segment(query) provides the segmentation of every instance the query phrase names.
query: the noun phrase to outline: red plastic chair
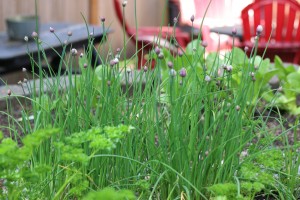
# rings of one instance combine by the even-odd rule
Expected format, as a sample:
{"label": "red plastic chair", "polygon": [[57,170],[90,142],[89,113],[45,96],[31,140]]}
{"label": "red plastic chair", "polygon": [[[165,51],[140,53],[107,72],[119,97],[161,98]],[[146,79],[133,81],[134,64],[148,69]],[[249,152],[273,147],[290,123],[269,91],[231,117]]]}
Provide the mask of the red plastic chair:
{"label": "red plastic chair", "polygon": [[173,51],[175,50],[173,45],[169,43],[171,37],[175,38],[177,43],[184,48],[185,48],[187,44],[190,40],[190,36],[189,33],[184,32],[177,28],[162,26],[164,27],[139,27],[136,31],[136,27],[131,27],[127,24],[125,19],[123,17],[122,4],[122,0],[114,0],[114,5],[117,16],[119,21],[122,26],[124,25],[126,33],[133,43],[137,42],[139,50],[142,49],[144,50],[138,52],[139,67],[143,66],[146,62],[143,56],[153,48],[153,46],[163,46],[168,48]]}
{"label": "red plastic chair", "polygon": [[293,0],[257,0],[242,10],[241,15],[243,23],[243,46],[253,47],[254,43],[254,38],[256,34],[256,29],[258,25],[262,25],[265,28],[261,34],[258,46],[258,54],[261,55],[267,47],[266,55],[264,56],[273,60],[275,55],[277,55],[284,61],[299,64],[300,58],[300,4]]}

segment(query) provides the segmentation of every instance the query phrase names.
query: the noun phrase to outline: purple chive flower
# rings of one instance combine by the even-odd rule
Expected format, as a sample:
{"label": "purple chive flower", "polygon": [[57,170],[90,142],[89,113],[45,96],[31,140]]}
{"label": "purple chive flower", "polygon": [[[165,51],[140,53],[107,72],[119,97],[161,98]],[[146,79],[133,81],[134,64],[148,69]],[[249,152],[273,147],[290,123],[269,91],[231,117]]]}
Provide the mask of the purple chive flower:
{"label": "purple chive flower", "polygon": [[179,73],[179,74],[182,78],[186,77],[187,73],[186,69],[185,68],[181,68],[181,69]]}
{"label": "purple chive flower", "polygon": [[170,69],[174,68],[173,67],[173,63],[170,61],[169,60],[167,64]]}
{"label": "purple chive flower", "polygon": [[51,33],[54,33],[55,31],[53,27],[50,27],[49,30]]}
{"label": "purple chive flower", "polygon": [[31,34],[32,38],[36,39],[38,36],[37,32],[33,31],[35,32],[32,32],[32,36]]}

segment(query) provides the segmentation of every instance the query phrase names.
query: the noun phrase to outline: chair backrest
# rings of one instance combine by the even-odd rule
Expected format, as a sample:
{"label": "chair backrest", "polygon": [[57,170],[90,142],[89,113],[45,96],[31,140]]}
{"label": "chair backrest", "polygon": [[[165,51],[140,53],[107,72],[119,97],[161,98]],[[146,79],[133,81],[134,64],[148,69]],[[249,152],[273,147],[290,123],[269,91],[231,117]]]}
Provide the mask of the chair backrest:
{"label": "chair backrest", "polygon": [[268,41],[271,34],[271,42],[289,42],[300,41],[300,4],[294,0],[257,0],[244,8],[241,13],[241,17],[243,22],[243,31],[244,29],[243,38],[246,41],[250,41],[256,34],[256,29],[258,25],[263,25],[264,29],[260,38],[263,41]]}

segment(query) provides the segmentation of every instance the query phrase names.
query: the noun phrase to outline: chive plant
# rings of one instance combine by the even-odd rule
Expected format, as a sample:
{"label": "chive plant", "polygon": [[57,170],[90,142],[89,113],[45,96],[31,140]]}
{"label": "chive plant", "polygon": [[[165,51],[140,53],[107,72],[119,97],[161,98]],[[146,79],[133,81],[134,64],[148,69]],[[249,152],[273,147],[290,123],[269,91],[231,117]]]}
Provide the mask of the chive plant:
{"label": "chive plant", "polygon": [[[110,49],[106,57],[101,59],[102,64],[94,69],[91,60],[93,49],[99,52],[100,48],[95,46],[92,35],[84,52],[80,54],[62,42],[63,50],[61,54],[56,53],[61,59],[56,73],[51,72],[52,66],[47,62],[50,74],[43,71],[40,60],[48,58],[41,46],[42,42],[36,34],[35,39],[40,51],[38,62],[29,54],[33,68],[38,67],[39,73],[33,75],[46,85],[49,92],[44,94],[42,87],[35,93],[36,82],[31,89],[32,93],[30,100],[32,104],[32,110],[25,112],[24,123],[19,125],[29,136],[33,132],[55,128],[51,135],[37,137],[42,141],[33,148],[30,160],[27,164],[33,169],[43,166],[50,169],[42,173],[38,179],[39,186],[33,185],[31,189],[41,196],[53,199],[70,198],[77,199],[82,197],[90,191],[111,187],[117,189],[128,189],[135,192],[136,197],[140,199],[207,199],[218,195],[214,186],[225,183],[235,183],[236,192],[234,196],[254,197],[249,184],[258,180],[243,171],[247,169],[250,174],[260,168],[249,168],[252,161],[259,164],[260,154],[267,155],[268,149],[274,150],[280,161],[275,163],[288,169],[280,168],[269,163],[265,165],[266,174],[278,174],[279,178],[272,178],[273,182],[269,184],[261,180],[262,189],[255,192],[271,192],[275,190],[281,195],[287,195],[292,199],[296,199],[299,177],[298,171],[299,159],[295,152],[299,144],[288,145],[277,151],[272,145],[275,139],[271,137],[262,118],[254,119],[255,109],[257,101],[252,99],[254,80],[249,74],[254,71],[255,61],[254,57],[249,58],[244,54],[242,66],[234,66],[238,49],[223,56],[218,53],[214,54],[212,63],[205,56],[207,43],[199,38],[191,43],[192,51],[178,47],[178,55],[173,55],[162,47],[153,47],[153,51],[149,53],[149,66],[144,66],[139,71],[136,59],[119,61],[122,52],[126,54],[126,42],[124,38],[124,49],[115,51]],[[71,75],[76,63],[80,65],[81,75]],[[241,156],[248,148],[253,154],[245,158]],[[32,127],[28,119],[29,114],[34,116],[34,124]],[[233,84],[233,79],[239,76],[239,84]],[[259,134],[270,139],[267,141],[259,138]],[[105,19],[101,18],[101,23],[105,31]],[[127,0],[123,5],[124,16],[126,11]],[[152,61],[155,61],[155,68],[151,70]],[[54,28],[50,28],[50,34],[55,34]],[[248,192],[242,193],[245,187],[249,189]],[[64,83],[68,88],[61,88]],[[21,141],[21,145],[29,141]],[[281,136],[286,136],[284,130]],[[288,182],[288,188],[283,185]],[[134,70],[130,65],[135,64]],[[297,123],[294,127],[296,133]]]}

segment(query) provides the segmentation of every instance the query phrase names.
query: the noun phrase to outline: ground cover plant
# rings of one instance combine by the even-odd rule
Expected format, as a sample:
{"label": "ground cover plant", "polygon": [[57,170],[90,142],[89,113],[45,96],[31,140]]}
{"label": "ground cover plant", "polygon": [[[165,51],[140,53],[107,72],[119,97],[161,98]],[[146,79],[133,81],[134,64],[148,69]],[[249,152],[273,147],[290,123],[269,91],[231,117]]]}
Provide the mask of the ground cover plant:
{"label": "ground cover plant", "polygon": [[[234,48],[224,55],[218,52],[206,54],[206,41],[201,41],[201,35],[184,49],[178,47],[176,52],[171,53],[163,47],[153,46],[153,51],[148,54],[149,63],[155,62],[155,67],[151,71],[151,65],[138,66],[134,54],[133,59],[122,59],[127,46],[117,50],[109,49],[106,57],[101,57],[101,66],[93,66],[91,59],[93,49],[100,53],[101,48],[94,44],[90,34],[89,44],[82,53],[63,42],[64,50],[60,55],[61,59],[59,69],[65,67],[66,71],[53,72],[49,63],[49,72],[45,72],[41,65],[41,60],[47,57],[41,47],[38,60],[29,55],[33,66],[32,73],[40,79],[40,90],[36,91],[36,81],[31,85],[23,82],[31,91],[32,97],[16,96],[8,90],[7,103],[7,111],[0,111],[7,117],[8,125],[0,127],[7,135],[0,134],[0,198],[17,199],[21,198],[36,199],[196,199],[296,199],[300,197],[299,160],[298,119],[288,130],[284,125],[280,113],[276,118],[280,125],[272,129],[266,123],[267,119],[273,117],[270,113],[280,109],[273,103],[279,101],[275,91],[268,86],[269,79],[278,72],[269,61],[256,55],[256,49],[243,49]],[[20,101],[22,121],[15,118],[10,114],[14,106],[11,102],[12,95]],[[81,71],[81,75],[71,75],[77,62]],[[34,32],[33,37],[40,48],[43,41]],[[69,83],[67,89],[61,89],[62,80]],[[292,143],[288,139],[288,133],[292,130],[294,135]],[[49,30],[49,34],[55,34],[55,26]],[[258,27],[257,42],[262,27]],[[43,92],[44,85],[49,89],[48,93]],[[273,134],[277,128],[281,130],[279,134]],[[252,52],[249,59],[245,51]],[[102,17],[102,26],[105,27],[105,19]],[[264,107],[259,109],[263,98]],[[123,2],[123,13],[127,5]]]}

